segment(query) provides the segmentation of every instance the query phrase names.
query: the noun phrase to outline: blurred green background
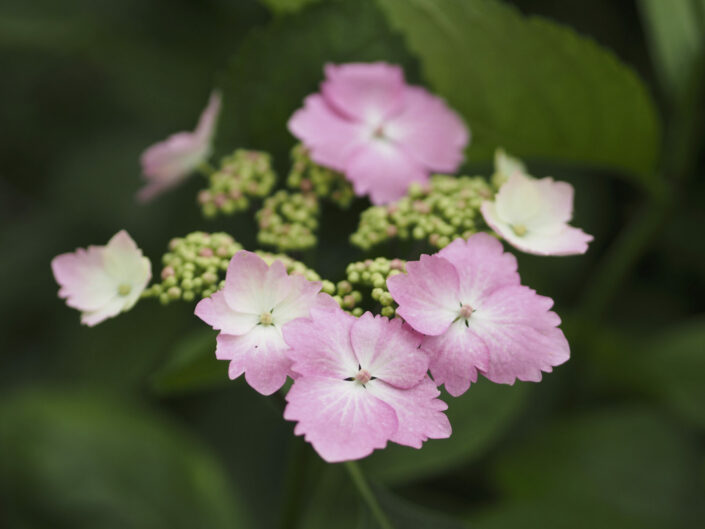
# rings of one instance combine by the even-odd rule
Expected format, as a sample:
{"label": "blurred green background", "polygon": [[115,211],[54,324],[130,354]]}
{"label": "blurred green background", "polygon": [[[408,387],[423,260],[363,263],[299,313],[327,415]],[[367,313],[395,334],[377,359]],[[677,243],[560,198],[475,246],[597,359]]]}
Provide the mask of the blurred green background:
{"label": "blurred green background", "polygon": [[[226,366],[213,360],[214,337],[184,304],[141,303],[131,312],[92,328],[80,327],[77,314],[59,301],[48,263],[55,254],[98,243],[125,227],[158,267],[169,238],[197,230],[226,230],[251,250],[255,247],[253,212],[217,221],[204,221],[195,204],[197,177],[146,207],[135,203],[141,150],[175,131],[191,129],[213,86],[224,89],[225,106],[218,138],[219,155],[241,146],[271,151],[282,178],[294,140],[285,129],[286,120],[321,80],[323,62],[386,60],[404,65],[409,81],[430,86],[464,115],[475,135],[463,173],[489,175],[491,150],[499,144],[525,159],[533,173],[570,181],[576,188],[576,224],[596,236],[588,255],[568,258],[519,257],[523,282],[554,299],[572,347],[572,359],[538,384],[520,383],[513,387],[479,383],[449,405],[454,434],[450,440],[429,442],[420,452],[394,446],[362,462],[385,510],[398,528],[705,528],[705,152],[702,127],[705,104],[705,2],[701,0],[587,1],[516,0],[513,7],[489,0],[5,0],[0,7],[0,278],[0,527],[69,528],[343,528],[376,527],[339,465],[325,466],[282,418],[279,404],[226,377]],[[345,263],[366,256],[346,243],[364,201],[348,212],[327,211],[318,255],[298,256],[331,280],[343,279]]]}

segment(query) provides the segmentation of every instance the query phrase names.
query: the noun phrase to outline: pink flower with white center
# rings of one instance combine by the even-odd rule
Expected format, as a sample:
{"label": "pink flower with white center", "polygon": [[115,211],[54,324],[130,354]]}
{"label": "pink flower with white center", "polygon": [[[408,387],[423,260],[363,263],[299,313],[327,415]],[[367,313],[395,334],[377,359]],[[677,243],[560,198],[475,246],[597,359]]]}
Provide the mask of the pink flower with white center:
{"label": "pink flower with white center", "polygon": [[551,178],[535,179],[516,169],[501,187],[495,198],[494,202],[486,201],[482,204],[481,209],[484,219],[490,227],[510,244],[523,252],[540,255],[555,255],[559,256],[581,254],[587,251],[588,243],[593,240],[592,236],[568,224],[572,217],[574,191],[572,186],[565,182],[556,182]]}
{"label": "pink flower with white center", "polygon": [[421,346],[431,355],[430,370],[436,384],[444,384],[450,395],[459,396],[477,379],[478,371],[493,382],[511,384],[517,379],[524,381],[540,381],[542,371],[546,372],[569,359],[569,346],[562,331],[557,328],[561,319],[551,310],[553,301],[520,284],[516,260],[512,254],[504,253],[501,243],[489,235],[480,232],[466,240],[458,239],[433,256],[422,255],[420,261],[406,263],[407,273],[391,277],[386,281],[390,292],[399,306],[397,311],[416,331],[427,335]]}
{"label": "pink flower with white center", "polygon": [[463,161],[463,151],[469,141],[469,132],[459,116],[447,107],[444,101],[420,87],[407,85],[401,67],[380,63],[329,64],[325,66],[326,79],[321,86],[321,92],[307,97],[303,108],[298,110],[289,121],[289,129],[310,151],[315,162],[342,172],[353,183],[356,195],[368,195],[374,204],[385,204],[401,198],[413,182],[427,182],[430,171],[454,172]]}
{"label": "pink flower with white center", "polygon": [[318,304],[325,306],[338,305],[328,295],[318,294],[321,288],[321,282],[312,282],[299,275],[288,275],[282,261],[276,260],[269,267],[262,258],[248,251],[239,251],[233,257],[228,267],[224,288],[198,303],[195,310],[197,316],[220,332],[217,338],[216,357],[220,360],[229,360],[229,378],[235,379],[244,373],[247,383],[261,394],[270,395],[282,387],[288,376],[292,376],[291,362],[286,353],[289,348],[282,336],[282,326],[295,319],[309,316],[310,309]]}
{"label": "pink flower with white center", "polygon": [[284,329],[285,340],[292,348],[289,354],[293,361],[293,370],[299,374],[286,397],[288,403],[284,413],[284,419],[298,422],[294,434],[305,436],[324,460],[334,462],[363,458],[376,449],[384,448],[389,441],[418,448],[429,438],[448,438],[452,431],[444,411],[448,406],[438,398],[439,390],[427,375],[428,357],[419,347],[421,337],[402,324],[399,319],[392,320],[366,312],[358,319],[338,308],[316,309],[311,311],[311,319],[301,319],[288,324]]}
{"label": "pink flower with white center", "polygon": [[81,322],[89,326],[93,326],[133,307],[140,297],[151,277],[151,264],[126,231],[122,230],[112,237],[106,246],[90,246],[86,249],[80,248],[73,253],[67,253],[56,256],[51,263],[53,274],[60,286],[59,297],[65,298],[68,306],[81,311]]}
{"label": "pink flower with white center", "polygon": [[192,132],[181,132],[171,135],[167,139],[148,148],[141,156],[142,173],[147,183],[138,193],[138,200],[145,202],[180,183],[200,165],[208,159],[212,152],[212,143],[221,106],[221,97],[219,93],[214,91],[211,95],[207,106],[200,116],[196,129]]}

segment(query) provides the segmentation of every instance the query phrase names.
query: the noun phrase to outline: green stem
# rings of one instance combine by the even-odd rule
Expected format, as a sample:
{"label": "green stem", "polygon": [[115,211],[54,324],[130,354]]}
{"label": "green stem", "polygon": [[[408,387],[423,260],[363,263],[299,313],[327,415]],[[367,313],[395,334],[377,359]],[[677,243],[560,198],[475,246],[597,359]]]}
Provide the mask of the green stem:
{"label": "green stem", "polygon": [[395,529],[381,508],[361,469],[357,463],[353,461],[344,462],[344,464],[349,474],[361,497],[368,507],[371,513],[381,529]]}
{"label": "green stem", "polygon": [[213,174],[216,170],[216,168],[208,162],[206,161],[200,164],[196,169],[198,172],[206,178],[209,178],[211,174]]}
{"label": "green stem", "polygon": [[301,439],[297,438],[293,440],[285,484],[285,502],[283,506],[281,528],[284,529],[295,529],[298,525],[299,519],[301,515],[303,503],[303,495],[305,490],[304,483],[306,475],[307,459],[307,448]]}

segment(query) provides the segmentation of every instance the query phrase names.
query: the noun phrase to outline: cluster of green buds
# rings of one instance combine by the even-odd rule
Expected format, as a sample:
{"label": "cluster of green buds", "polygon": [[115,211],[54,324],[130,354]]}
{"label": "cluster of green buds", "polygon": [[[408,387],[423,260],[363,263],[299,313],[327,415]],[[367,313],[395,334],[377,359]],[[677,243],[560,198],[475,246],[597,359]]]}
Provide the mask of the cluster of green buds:
{"label": "cluster of green buds", "polygon": [[308,249],[315,246],[317,242],[316,232],[318,227],[319,205],[317,197],[312,193],[293,193],[281,190],[265,200],[262,208],[257,212],[256,217],[259,224],[258,239],[259,243],[277,248],[279,252],[302,250]]}
{"label": "cluster of green buds", "polygon": [[266,152],[238,149],[232,154],[222,159],[220,168],[209,175],[209,187],[199,192],[197,200],[202,209],[203,215],[207,217],[213,217],[220,213],[231,214],[248,209],[250,200],[267,196],[272,190],[276,182],[276,175],[271,165],[271,156]]}
{"label": "cluster of green buds", "polygon": [[287,185],[304,193],[313,192],[317,197],[328,200],[342,208],[348,208],[354,198],[354,193],[351,185],[341,173],[332,170],[321,166],[312,161],[307,150],[303,144],[297,144],[291,151],[292,167],[287,180]]}
{"label": "cluster of green buds", "polygon": [[384,206],[373,206],[362,213],[357,231],[351,237],[351,242],[364,250],[368,250],[375,245],[394,238],[405,240],[412,238],[418,240],[427,240],[433,247],[442,248],[458,237],[467,238],[482,228],[479,210],[483,201],[491,198],[494,192],[486,180],[480,177],[433,175],[429,185],[412,184],[407,195],[394,203]]}
{"label": "cluster of green buds", "polygon": [[[386,283],[388,278],[405,271],[406,262],[400,259],[390,259],[379,257],[377,258],[351,263],[346,268],[346,280],[339,282],[336,286],[336,292],[332,294],[345,310],[349,310],[353,315],[360,316],[364,310],[360,306],[363,302],[378,306],[374,311],[391,318],[395,316],[395,305]],[[369,300],[365,300],[362,291],[369,292]]]}
{"label": "cluster of green buds", "polygon": [[334,283],[325,279],[322,283],[322,289],[321,291],[331,295],[342,308],[356,316],[362,315],[363,309],[358,306],[363,300],[362,294],[359,290],[355,290],[349,281],[345,280]]}
{"label": "cluster of green buds", "polygon": [[227,233],[215,233],[193,232],[182,238],[173,238],[169,244],[169,250],[162,258],[161,282],[154,284],[144,291],[143,297],[156,297],[164,304],[178,300],[191,301],[195,299],[207,297],[223,286],[225,274],[229,263],[234,254],[243,248]]}
{"label": "cluster of green buds", "polygon": [[308,281],[321,281],[319,274],[299,261],[296,260],[284,254],[276,254],[257,250],[255,253],[261,257],[268,265],[270,265],[277,260],[281,261],[284,265],[288,274],[295,274],[304,276]]}

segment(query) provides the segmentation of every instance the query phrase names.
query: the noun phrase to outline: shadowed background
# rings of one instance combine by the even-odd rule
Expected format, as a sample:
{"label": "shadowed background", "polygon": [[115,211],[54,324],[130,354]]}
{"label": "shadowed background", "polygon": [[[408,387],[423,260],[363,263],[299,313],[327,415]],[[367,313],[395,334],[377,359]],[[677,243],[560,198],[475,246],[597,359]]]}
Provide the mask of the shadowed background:
{"label": "shadowed background", "polygon": [[[447,441],[430,441],[420,452],[393,446],[362,463],[385,509],[398,527],[521,529],[535,527],[673,528],[702,527],[705,522],[705,237],[705,161],[702,130],[705,1],[642,2],[517,0],[513,11],[487,0],[206,0],[5,0],[0,8],[0,278],[0,527],[271,528],[376,527],[339,466],[325,466],[282,418],[278,400],[257,395],[242,381],[227,381],[227,367],[213,358],[214,336],[183,302],[163,307],[151,300],[94,328],[80,327],[77,314],[58,299],[49,264],[54,255],[90,244],[102,244],[124,227],[152,260],[155,274],[169,239],[198,229],[228,231],[249,250],[256,247],[254,211],[213,221],[202,218],[194,198],[203,183],[197,176],[145,207],[134,201],[140,182],[138,160],[142,149],[174,132],[192,129],[213,85],[222,87],[225,105],[217,140],[218,156],[240,147],[270,151],[282,183],[294,141],[285,128],[286,120],[321,80],[323,63],[383,60],[403,64],[408,79],[441,94],[464,115],[475,136],[463,173],[490,175],[490,151],[498,143],[525,159],[532,174],[569,181],[576,187],[575,224],[596,237],[587,255],[560,259],[518,255],[523,283],[554,299],[573,352],[571,361],[537,384],[519,383],[513,387],[479,383],[459,399],[447,399],[455,435]],[[365,254],[346,242],[367,202],[361,200],[349,211],[326,210],[317,254],[296,255],[331,281],[343,279],[345,263],[393,251],[385,246]]]}

